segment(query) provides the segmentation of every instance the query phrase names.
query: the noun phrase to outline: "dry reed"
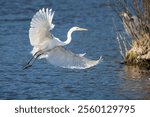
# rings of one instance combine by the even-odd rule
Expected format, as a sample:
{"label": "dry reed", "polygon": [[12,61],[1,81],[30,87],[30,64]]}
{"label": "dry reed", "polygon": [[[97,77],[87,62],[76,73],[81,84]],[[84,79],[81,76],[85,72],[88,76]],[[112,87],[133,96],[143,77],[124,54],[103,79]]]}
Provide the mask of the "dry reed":
{"label": "dry reed", "polygon": [[[114,23],[115,30],[117,35],[117,39],[119,46],[120,53],[123,58],[123,63],[131,65],[138,65],[143,67],[150,68],[150,0],[134,0],[130,1],[124,0],[116,0],[115,3],[116,4],[112,6],[113,9],[117,14],[120,18],[121,20],[126,33],[127,33],[128,37],[125,36],[124,33],[119,32],[121,31],[118,31]],[[129,47],[129,43],[125,43],[129,40],[127,39],[130,38],[130,45]]]}

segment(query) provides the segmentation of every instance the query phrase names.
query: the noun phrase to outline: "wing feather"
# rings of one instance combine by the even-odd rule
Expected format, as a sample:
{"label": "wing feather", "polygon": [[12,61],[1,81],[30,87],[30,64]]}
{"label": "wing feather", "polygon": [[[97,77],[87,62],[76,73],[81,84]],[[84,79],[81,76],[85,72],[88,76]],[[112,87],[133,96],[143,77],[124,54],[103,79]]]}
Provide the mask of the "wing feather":
{"label": "wing feather", "polygon": [[57,47],[53,49],[47,53],[47,58],[48,62],[55,66],[63,67],[64,68],[79,69],[84,69],[89,68],[98,64],[102,60],[100,56],[100,59],[98,60],[91,60],[86,58],[82,55],[78,54],[75,54],[70,51],[67,50],[62,47]]}
{"label": "wing feather", "polygon": [[47,7],[47,9],[42,8],[44,9],[40,9],[33,17],[30,24],[29,35],[30,42],[32,46],[36,46],[42,44],[42,42],[43,42],[52,38],[52,34],[50,33],[50,29],[51,31],[54,27],[54,24],[52,24],[53,17],[54,15],[54,11],[53,13],[51,8],[50,11]]}

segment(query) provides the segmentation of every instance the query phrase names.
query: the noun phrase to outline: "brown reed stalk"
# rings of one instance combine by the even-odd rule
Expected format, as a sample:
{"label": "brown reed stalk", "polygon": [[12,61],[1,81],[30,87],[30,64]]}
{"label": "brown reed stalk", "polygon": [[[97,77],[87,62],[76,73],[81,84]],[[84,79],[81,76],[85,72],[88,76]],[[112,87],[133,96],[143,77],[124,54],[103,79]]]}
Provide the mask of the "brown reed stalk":
{"label": "brown reed stalk", "polygon": [[[130,4],[126,1],[128,0],[118,0],[114,3],[117,4],[113,6],[114,11],[115,11],[120,18],[123,25],[125,29],[128,34],[128,38],[132,39],[131,40],[131,44],[130,48],[126,48],[128,47],[126,42],[127,40],[128,39],[117,30],[116,32],[117,36],[117,39],[119,46],[120,53],[124,60],[124,63],[129,64],[139,65],[147,67],[147,65],[150,69],[150,0],[132,0],[132,3]],[[125,52],[122,51],[124,50]],[[122,43],[124,44],[121,44]],[[124,53],[126,54],[123,54]]]}

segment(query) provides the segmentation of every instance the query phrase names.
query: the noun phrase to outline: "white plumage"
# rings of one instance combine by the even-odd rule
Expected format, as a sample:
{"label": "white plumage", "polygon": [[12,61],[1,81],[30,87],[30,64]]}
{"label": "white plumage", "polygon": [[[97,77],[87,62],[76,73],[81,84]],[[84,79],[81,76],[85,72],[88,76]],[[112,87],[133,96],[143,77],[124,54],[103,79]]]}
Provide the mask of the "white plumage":
{"label": "white plumage", "polygon": [[33,56],[33,58],[24,66],[24,70],[25,69],[31,66],[37,58],[41,59],[42,58],[46,58],[50,64],[51,63],[52,65],[59,66],[64,68],[68,68],[83,69],[88,68],[93,66],[97,64],[101,61],[101,56],[99,60],[91,60],[84,57],[85,54],[75,54],[70,51],[67,50],[62,47],[68,45],[71,41],[72,40],[71,35],[74,31],[82,31],[87,30],[87,29],[76,27],[72,27],[68,32],[67,36],[67,40],[63,42],[57,38],[53,36],[51,32],[50,31],[54,28],[54,24],[52,24],[54,13],[52,10],[53,9],[43,9],[45,8],[41,9],[33,16],[30,27],[29,32],[29,36],[30,42],[33,47],[33,49],[31,52]]}
{"label": "white plumage", "polygon": [[51,8],[50,10],[46,9],[46,12],[44,8],[41,10],[40,8],[39,12],[36,13],[32,19],[29,32],[29,36],[30,42],[32,46],[42,45],[42,43],[49,40],[50,39],[52,39],[52,35],[49,31],[53,29],[54,28],[54,24],[52,24],[52,20],[54,15],[54,11],[53,13]]}
{"label": "white plumage", "polygon": [[70,51],[67,50],[62,47],[58,47],[56,48],[55,48],[47,54],[49,55],[47,57],[48,62],[56,66],[59,66],[64,68],[68,68],[83,69],[89,68],[99,63],[101,61],[99,60],[103,60],[101,58],[98,60],[91,60],[84,57],[84,54],[75,54]]}

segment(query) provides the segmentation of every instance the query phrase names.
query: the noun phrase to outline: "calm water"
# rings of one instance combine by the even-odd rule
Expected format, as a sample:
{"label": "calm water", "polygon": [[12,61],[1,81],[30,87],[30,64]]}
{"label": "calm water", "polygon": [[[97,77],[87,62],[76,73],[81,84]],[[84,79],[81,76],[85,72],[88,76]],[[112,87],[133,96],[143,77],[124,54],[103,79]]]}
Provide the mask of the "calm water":
{"label": "calm water", "polygon": [[[121,65],[115,61],[121,61],[120,55],[118,51],[117,43],[115,39],[114,40],[115,34],[112,28],[112,16],[116,17],[112,11],[107,5],[106,0],[41,0],[13,0],[13,2],[5,0],[1,0],[0,3],[0,56],[0,99],[150,99],[150,72],[146,71],[140,70],[136,67]],[[104,59],[102,63],[92,68],[84,70],[72,70],[55,67],[49,64],[47,64],[46,60],[40,60],[35,63],[33,67],[29,69],[24,71],[21,69],[22,65],[29,59],[31,55],[29,53],[32,48],[29,42],[28,35],[28,31],[31,19],[37,10],[44,7],[47,8],[52,8],[55,10],[54,23],[56,26],[53,32],[54,35],[62,40],[65,40],[67,31],[73,26],[78,26],[90,29],[88,32],[77,32],[73,34],[73,41],[69,46],[65,47],[77,53],[82,53],[86,52],[88,58],[95,59],[99,58],[100,55],[102,55]],[[118,22],[117,26],[121,27],[119,23]],[[120,22],[117,18],[115,19]]]}

